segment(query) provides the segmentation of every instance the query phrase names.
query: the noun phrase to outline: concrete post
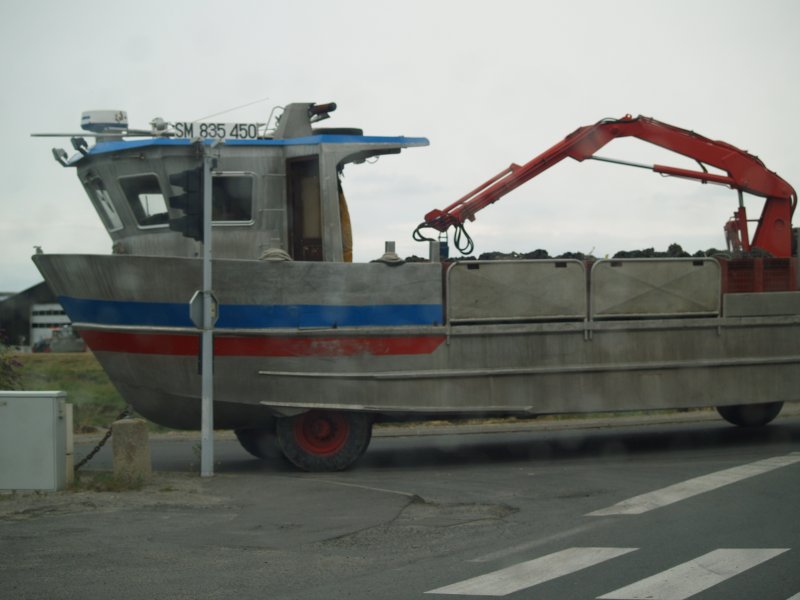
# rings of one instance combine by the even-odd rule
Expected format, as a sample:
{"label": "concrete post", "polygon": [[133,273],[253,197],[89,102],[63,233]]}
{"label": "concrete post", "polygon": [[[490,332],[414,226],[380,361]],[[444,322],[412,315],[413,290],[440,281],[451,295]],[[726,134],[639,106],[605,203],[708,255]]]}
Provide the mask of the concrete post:
{"label": "concrete post", "polygon": [[113,472],[116,479],[132,483],[143,483],[149,480],[152,473],[148,434],[145,421],[141,419],[124,419],[113,422],[112,427],[113,434],[112,438]]}

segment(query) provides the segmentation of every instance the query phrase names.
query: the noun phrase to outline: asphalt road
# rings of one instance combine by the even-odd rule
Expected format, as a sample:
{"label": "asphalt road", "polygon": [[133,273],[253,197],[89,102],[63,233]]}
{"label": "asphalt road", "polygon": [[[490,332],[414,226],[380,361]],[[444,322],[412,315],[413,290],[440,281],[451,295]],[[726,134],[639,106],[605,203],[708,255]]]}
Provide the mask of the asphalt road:
{"label": "asphalt road", "polygon": [[[759,430],[740,430],[719,420],[590,427],[578,422],[557,430],[455,433],[375,437],[365,457],[350,471],[333,474],[302,474],[279,462],[266,464],[250,457],[230,438],[215,441],[216,475],[208,480],[197,477],[199,455],[194,440],[152,440],[151,447],[157,478],[140,492],[59,494],[0,501],[0,598],[262,598],[277,599],[489,597],[560,599],[620,598],[797,600],[800,596],[800,416],[790,414]],[[104,449],[86,468],[107,469],[109,459]]]}

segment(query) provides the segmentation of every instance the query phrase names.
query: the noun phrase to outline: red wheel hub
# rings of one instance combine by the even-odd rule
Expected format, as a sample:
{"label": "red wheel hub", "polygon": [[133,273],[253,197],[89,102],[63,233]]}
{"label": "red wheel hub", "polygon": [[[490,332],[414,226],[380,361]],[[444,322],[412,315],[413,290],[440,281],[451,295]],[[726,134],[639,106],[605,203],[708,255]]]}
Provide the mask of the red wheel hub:
{"label": "red wheel hub", "polygon": [[313,411],[297,416],[294,427],[294,436],[299,446],[308,453],[318,455],[329,455],[335,453],[343,447],[349,437],[350,431],[348,420],[340,413],[317,411]]}

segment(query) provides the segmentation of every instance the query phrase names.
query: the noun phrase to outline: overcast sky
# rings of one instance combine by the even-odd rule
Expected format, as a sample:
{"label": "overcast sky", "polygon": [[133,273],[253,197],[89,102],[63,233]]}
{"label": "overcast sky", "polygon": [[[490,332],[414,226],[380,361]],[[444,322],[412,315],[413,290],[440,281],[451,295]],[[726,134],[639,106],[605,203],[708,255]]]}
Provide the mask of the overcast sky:
{"label": "overcast sky", "polygon": [[[339,108],[325,125],[363,128],[366,134],[426,136],[432,145],[346,169],[344,181],[354,225],[355,260],[366,261],[381,255],[384,240],[395,240],[401,256],[427,252],[410,234],[430,209],[444,207],[513,162],[525,163],[579,126],[628,113],[646,115],[749,150],[796,187],[800,184],[800,104],[797,92],[800,82],[800,3],[795,0],[543,1],[314,1],[80,1],[4,0],[0,9],[0,101],[4,138],[0,160],[4,187],[0,204],[0,291],[19,291],[42,280],[29,258],[37,244],[49,253],[109,253],[111,243],[72,170],[60,167],[50,155],[52,146],[69,147],[69,140],[31,139],[32,131],[78,131],[81,112],[90,109],[126,109],[132,127],[145,127],[156,115],[170,121],[191,120],[262,99],[268,99],[224,115],[224,121],[263,122],[274,104],[336,101]],[[546,249],[552,254],[576,250],[601,256],[621,250],[654,246],[663,251],[673,241],[692,251],[725,245],[721,226],[737,206],[735,191],[659,176],[647,171],[599,163],[569,161],[558,165],[479,214],[468,228],[476,243],[476,252]],[[638,162],[658,162],[692,168],[692,164],[636,141],[618,139],[599,153]],[[761,203],[752,198],[747,207],[757,218]]]}

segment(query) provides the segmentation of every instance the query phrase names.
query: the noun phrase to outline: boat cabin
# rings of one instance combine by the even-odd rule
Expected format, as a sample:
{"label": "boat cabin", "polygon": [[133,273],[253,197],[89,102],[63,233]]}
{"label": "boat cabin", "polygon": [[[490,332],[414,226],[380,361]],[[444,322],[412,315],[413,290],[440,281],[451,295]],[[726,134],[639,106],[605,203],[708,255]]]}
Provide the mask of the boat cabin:
{"label": "boat cabin", "polygon": [[[400,152],[403,148],[429,145],[426,138],[364,136],[361,129],[314,128],[314,124],[335,109],[335,104],[294,103],[286,106],[274,131],[247,139],[225,139],[220,143],[209,137],[180,137],[165,127],[145,137],[132,137],[126,126],[115,131],[101,128],[95,145],[89,148],[81,138],[73,138],[73,145],[81,152],[62,164],[76,167],[78,176],[113,241],[114,254],[191,257],[201,255],[200,243],[170,228],[170,222],[183,214],[170,205],[169,199],[184,192],[176,183],[182,174],[202,165],[201,143],[218,157],[213,171],[212,206],[213,244],[215,258],[258,259],[279,249],[295,261],[352,261],[352,247],[349,216],[341,182],[341,172],[348,163],[361,163],[371,157]],[[83,128],[93,131],[91,122]]]}

